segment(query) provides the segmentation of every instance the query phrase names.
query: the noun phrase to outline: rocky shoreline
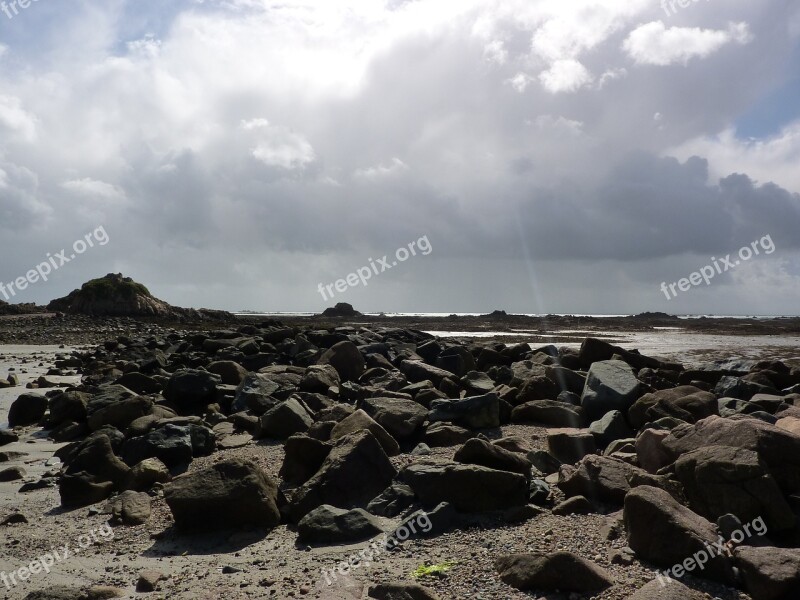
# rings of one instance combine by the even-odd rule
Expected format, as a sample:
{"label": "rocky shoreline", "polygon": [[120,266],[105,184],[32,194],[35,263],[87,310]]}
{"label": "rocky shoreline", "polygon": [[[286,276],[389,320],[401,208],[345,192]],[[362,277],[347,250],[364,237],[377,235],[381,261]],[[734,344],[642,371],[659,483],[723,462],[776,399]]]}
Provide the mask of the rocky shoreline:
{"label": "rocky shoreline", "polygon": [[[691,334],[773,336],[800,336],[800,318],[792,317],[760,318],[711,318],[681,319],[671,316],[586,317],[580,316],[557,316],[535,317],[522,315],[442,316],[368,316],[332,317],[323,314],[311,316],[280,316],[280,322],[299,329],[328,329],[342,327],[378,327],[404,329],[464,332],[465,341],[472,333],[487,342],[506,343],[530,342],[540,337],[546,337],[555,344],[572,341],[578,337],[605,337],[612,343],[616,343],[621,335],[633,332],[656,332],[668,329],[679,329]],[[228,313],[221,311],[195,311],[181,308],[188,313],[162,316],[102,316],[41,311],[0,314],[0,344],[98,344],[117,335],[164,335],[175,332],[204,331],[214,328],[236,328],[246,325],[256,325],[274,318],[264,316]],[[564,331],[569,332],[569,337],[558,334]]]}
{"label": "rocky shoreline", "polygon": [[[17,573],[15,586],[0,586],[5,598],[257,598],[510,599],[534,597],[623,599],[676,598],[795,598],[800,587],[800,362],[771,360],[738,367],[698,369],[651,357],[590,336],[576,349],[483,339],[460,342],[423,333],[431,321],[408,319],[420,327],[372,317],[271,319],[239,318],[213,327],[201,322],[41,315],[0,319],[0,343],[52,343],[85,346],[54,351],[50,359],[4,357],[19,375],[6,381],[10,430],[1,432],[0,519],[7,539],[0,556],[2,574]],[[19,572],[64,540],[77,540],[112,524],[110,539],[95,535],[75,560],[58,561],[47,573]],[[727,324],[727,329],[795,334],[797,319]],[[622,329],[637,318],[596,324],[579,317],[560,317],[559,327]],[[447,319],[459,331],[499,326],[508,316]],[[639,326],[652,328],[665,317],[649,316]],[[711,319],[702,326],[713,331],[724,324]],[[682,581],[663,583],[666,569]]]}

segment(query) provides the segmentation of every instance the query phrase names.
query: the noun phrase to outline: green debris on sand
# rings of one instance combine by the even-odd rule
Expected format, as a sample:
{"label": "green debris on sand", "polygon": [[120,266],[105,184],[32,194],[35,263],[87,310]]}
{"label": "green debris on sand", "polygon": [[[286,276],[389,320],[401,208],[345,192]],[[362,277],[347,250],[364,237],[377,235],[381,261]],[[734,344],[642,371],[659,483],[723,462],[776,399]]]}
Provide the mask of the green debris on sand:
{"label": "green debris on sand", "polygon": [[447,561],[437,565],[424,566],[426,565],[419,566],[412,574],[415,579],[418,579],[426,576],[439,575],[443,574],[456,564],[456,561]]}

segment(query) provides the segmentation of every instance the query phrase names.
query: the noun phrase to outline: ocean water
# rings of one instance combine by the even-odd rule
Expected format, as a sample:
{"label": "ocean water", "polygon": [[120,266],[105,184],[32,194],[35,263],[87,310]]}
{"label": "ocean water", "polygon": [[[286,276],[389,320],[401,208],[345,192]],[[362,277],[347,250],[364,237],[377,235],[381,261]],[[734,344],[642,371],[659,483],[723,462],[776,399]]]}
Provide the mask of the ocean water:
{"label": "ocean water", "polygon": [[[486,316],[486,313],[408,312],[364,312],[363,316],[378,316],[411,318],[418,317],[443,318],[452,316],[465,317],[473,317]],[[676,316],[680,319],[698,319],[703,318],[726,319],[761,319],[790,318],[796,315],[741,315],[688,314]],[[518,316],[545,318],[549,316],[570,317],[617,318],[632,316],[627,314],[590,314],[568,313],[549,313],[545,314],[531,313],[514,313]],[[243,311],[234,313],[240,316],[277,318],[282,317],[307,317],[319,314],[314,312],[272,312]]]}
{"label": "ocean water", "polygon": [[[552,343],[557,346],[577,348],[588,335],[603,339],[627,349],[637,349],[643,354],[666,360],[678,361],[689,367],[702,367],[725,361],[739,361],[743,364],[765,359],[776,359],[797,361],[800,365],[800,336],[750,335],[723,335],[689,332],[677,325],[653,327],[653,331],[643,332],[606,331],[595,326],[589,331],[581,329],[554,328],[542,334],[541,330],[517,329],[502,331],[427,330],[426,333],[443,338],[502,339],[508,337],[523,339],[533,348]],[[363,313],[367,316],[425,317],[472,316],[481,316],[485,313]],[[718,318],[750,318],[767,319],[784,317],[761,315],[755,317],[727,315],[679,315],[679,319]],[[276,318],[291,316],[313,316],[313,313],[244,313],[250,316],[260,316]],[[622,317],[628,315],[572,315],[565,314],[556,316],[587,316],[599,318]],[[554,315],[528,314],[532,317],[545,317]]]}

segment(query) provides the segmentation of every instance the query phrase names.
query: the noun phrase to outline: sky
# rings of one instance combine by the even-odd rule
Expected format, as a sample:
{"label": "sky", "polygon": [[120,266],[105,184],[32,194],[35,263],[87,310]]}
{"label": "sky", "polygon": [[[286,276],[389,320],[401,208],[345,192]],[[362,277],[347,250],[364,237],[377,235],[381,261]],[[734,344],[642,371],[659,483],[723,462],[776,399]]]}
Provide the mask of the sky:
{"label": "sky", "polygon": [[[317,311],[346,301],[362,311],[483,312],[618,314],[660,311],[676,314],[799,314],[800,280],[800,5],[794,0],[660,0],[56,0],[33,0],[25,7],[4,0],[0,13],[0,283],[23,280],[10,301],[47,303],[92,278],[118,271],[148,286],[156,296],[176,305],[234,310]],[[49,261],[47,281],[28,273]]]}

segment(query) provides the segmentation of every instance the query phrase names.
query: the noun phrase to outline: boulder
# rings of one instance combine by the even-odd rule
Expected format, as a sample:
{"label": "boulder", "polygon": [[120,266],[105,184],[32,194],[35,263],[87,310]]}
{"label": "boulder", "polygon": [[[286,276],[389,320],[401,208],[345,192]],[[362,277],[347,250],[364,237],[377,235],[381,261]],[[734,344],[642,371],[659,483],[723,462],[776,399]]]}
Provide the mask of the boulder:
{"label": "boulder", "polygon": [[521,403],[525,403],[536,400],[540,400],[556,398],[562,390],[561,390],[557,384],[545,375],[539,375],[525,379],[520,387],[516,398],[516,402]]}
{"label": "boulder", "polygon": [[75,391],[68,391],[57,395],[49,399],[49,410],[48,425],[52,427],[67,421],[80,422],[86,421],[87,417],[87,406],[91,396],[86,393]]}
{"label": "boulder", "polygon": [[460,399],[436,400],[432,401],[428,418],[431,423],[442,421],[449,422],[473,429],[495,428],[500,426],[500,408],[499,399],[495,393]]}
{"label": "boulder", "polygon": [[683,385],[646,394],[640,397],[628,411],[628,416],[631,423],[635,428],[639,429],[647,423],[655,421],[665,416],[671,416],[692,423],[698,420],[719,413],[715,395],[692,385]]}
{"label": "boulder", "polygon": [[357,431],[368,430],[374,435],[381,445],[388,456],[394,456],[400,453],[400,448],[398,442],[378,423],[374,420],[363,410],[359,409],[335,425],[331,431],[330,440],[334,442],[339,439]]}
{"label": "boulder", "polygon": [[435,361],[435,366],[441,369],[448,371],[457,377],[460,378],[476,368],[476,363],[474,357],[468,349],[459,345],[456,345],[443,349]]}
{"label": "boulder", "polygon": [[713,391],[719,397],[729,397],[747,401],[757,394],[761,393],[774,395],[778,393],[776,389],[770,385],[763,385],[740,377],[728,376],[724,376],[718,382]]}
{"label": "boulder", "polygon": [[592,421],[602,418],[608,411],[617,410],[625,413],[640,396],[640,383],[637,379],[633,370],[627,363],[617,360],[610,360],[593,363],[588,373],[586,383],[581,398],[581,402],[586,418]]}
{"label": "boulder", "polygon": [[327,543],[338,544],[368,539],[380,533],[382,529],[377,518],[360,508],[349,510],[341,509],[328,505],[321,505],[308,513],[298,523],[298,541],[305,543]]}
{"label": "boulder", "polygon": [[562,428],[549,430],[547,434],[547,440],[548,450],[551,455],[563,463],[572,464],[576,463],[585,456],[590,454],[594,454],[597,450],[595,439],[590,430],[584,429]]}
{"label": "boulder", "polygon": [[82,472],[86,472],[98,478],[99,481],[107,481],[112,483],[114,487],[120,488],[128,480],[130,468],[115,455],[110,438],[106,435],[101,434],[89,438],[79,445],[74,453],[67,462],[66,474],[76,474]]}
{"label": "boulder", "polygon": [[558,471],[562,464],[563,463],[549,453],[543,450],[533,450],[526,455],[528,459],[537,470],[546,475],[558,472]]}
{"label": "boulder", "polygon": [[[679,503],[666,491],[651,486],[640,486],[631,490],[625,498],[623,515],[628,537],[628,543],[640,559],[667,568],[682,564],[696,554],[700,557],[701,552],[708,556],[708,548],[713,549],[718,537],[715,527],[710,522]],[[716,554],[709,557],[702,574],[707,577],[730,585],[734,580],[732,567],[727,557]]]}
{"label": "boulder", "polygon": [[777,427],[785,430],[796,435],[800,436],[800,417],[794,416],[786,416],[779,419],[775,424]]}
{"label": "boulder", "polygon": [[249,410],[258,415],[262,415],[280,402],[273,394],[280,394],[283,390],[281,384],[274,381],[267,375],[258,373],[252,373],[245,376],[236,389],[231,409],[233,413]]}
{"label": "boulder", "polygon": [[558,487],[564,492],[567,497],[581,495],[593,500],[609,504],[621,505],[626,495],[630,490],[629,478],[635,474],[642,473],[641,469],[613,457],[593,455],[587,455],[574,467],[564,465],[559,472],[559,480]]}
{"label": "boulder", "polygon": [[172,512],[177,528],[188,530],[199,529],[204,530],[222,528],[248,528],[252,526],[275,527],[280,521],[277,487],[273,480],[253,462],[240,459],[226,459],[206,468],[179,476],[164,487],[164,499]]}
{"label": "boulder", "polygon": [[312,426],[314,422],[312,417],[301,403],[296,398],[292,397],[271,409],[262,415],[260,422],[262,436],[278,439],[285,439],[295,434],[305,432]]}
{"label": "boulder", "polygon": [[149,491],[157,483],[168,483],[172,478],[167,466],[157,458],[148,458],[136,464],[131,468],[126,485],[126,489],[137,491]]}
{"label": "boulder", "polygon": [[46,396],[35,393],[23,393],[11,404],[8,415],[8,422],[10,427],[16,427],[33,425],[42,420],[48,407],[48,400]]}
{"label": "boulder", "polygon": [[128,372],[114,382],[138,394],[145,395],[159,393],[162,389],[162,384],[156,379],[140,372]]}
{"label": "boulder", "polygon": [[386,583],[374,584],[369,587],[366,600],[372,599],[379,600],[440,600],[434,591],[418,584],[401,582],[399,583]]}
{"label": "boulder", "polygon": [[156,591],[159,582],[169,578],[158,570],[147,569],[140,572],[139,575],[136,586],[135,591],[139,593],[148,593]]}
{"label": "boulder", "polygon": [[534,400],[518,405],[512,410],[511,417],[512,422],[519,423],[531,422],[553,427],[581,427],[583,421],[581,408],[563,402],[551,400]]}
{"label": "boulder", "polygon": [[364,507],[376,496],[388,487],[397,473],[380,444],[373,434],[366,430],[351,434],[337,440],[319,470],[305,483],[296,492],[289,507],[289,516],[296,523],[310,511],[323,504],[328,504],[342,508]]}
{"label": "boulder", "polygon": [[0,429],[0,446],[4,446],[18,441],[19,439],[18,435],[12,431],[4,429]]}
{"label": "boulder", "polygon": [[595,508],[592,504],[586,497],[578,495],[571,497],[552,508],[552,515],[563,516],[577,514],[591,514],[596,512]]}
{"label": "boulder", "polygon": [[673,429],[668,437],[664,439],[663,446],[674,460],[684,454],[700,448],[714,445],[721,446],[729,446],[755,451],[768,468],[770,473],[785,493],[800,492],[800,436],[757,419],[747,418],[732,419],[712,416],[691,425],[681,425]]}
{"label": "boulder", "polygon": [[636,350],[630,351],[595,338],[586,338],[582,343],[579,353],[578,358],[580,365],[585,368],[589,368],[593,363],[601,361],[607,361],[611,359],[616,355],[620,356],[626,363],[637,369],[647,368],[656,369],[661,368],[662,364],[659,360],[639,354]]}
{"label": "boulder", "polygon": [[428,409],[414,401],[396,398],[370,398],[362,402],[363,410],[396,439],[401,440],[414,436],[422,426],[428,416]]}
{"label": "boulder", "polygon": [[91,432],[85,423],[77,423],[69,421],[65,421],[50,431],[49,437],[57,443],[69,442],[84,437]]}
{"label": "boulder", "polygon": [[495,562],[495,566],[503,582],[519,590],[535,590],[549,592],[557,591],[587,593],[601,591],[613,585],[613,580],[607,572],[592,562],[565,550],[551,553],[510,554],[498,557]]}
{"label": "boulder", "polygon": [[395,517],[415,502],[415,495],[413,489],[405,483],[394,482],[368,504],[367,509],[370,513],[381,516],[388,517]]}
{"label": "boulder", "polygon": [[492,441],[493,444],[512,452],[523,455],[526,455],[533,450],[531,442],[531,438],[521,435],[511,435]]}
{"label": "boulder", "polygon": [[304,392],[327,394],[330,388],[339,386],[341,382],[339,374],[335,368],[329,364],[321,364],[319,365],[312,365],[308,367],[299,384],[299,389]]}
{"label": "boulder", "polygon": [[313,476],[319,469],[330,452],[332,444],[312,438],[306,435],[295,435],[288,438],[284,446],[284,460],[278,475],[286,482],[295,485],[301,485]]}
{"label": "boulder", "polygon": [[772,531],[791,529],[795,526],[795,517],[774,479],[769,473],[766,466],[754,451],[730,446],[709,446],[681,455],[675,464],[675,472],[678,480],[682,483],[691,508],[700,515],[713,520],[729,513],[735,515],[744,522],[762,516]]}
{"label": "boulder", "polygon": [[670,435],[669,431],[652,429],[648,428],[641,432],[636,439],[635,448],[639,465],[647,471],[654,474],[662,468],[672,463],[673,459],[668,450],[664,447],[663,442]]}
{"label": "boulder", "polygon": [[589,429],[596,441],[599,448],[605,448],[616,440],[632,438],[634,434],[626,421],[625,417],[622,412],[615,410],[607,413],[600,419],[591,423]]}
{"label": "boulder", "polygon": [[626,600],[705,600],[706,596],[702,593],[692,589],[680,582],[671,578],[666,582],[663,577],[660,579],[652,580],[641,588]]}
{"label": "boulder", "polygon": [[399,370],[413,383],[422,382],[428,380],[432,382],[434,386],[438,388],[441,384],[443,380],[454,376],[451,372],[428,364],[418,360],[404,360],[400,365]]}
{"label": "boulder", "polygon": [[739,546],[735,551],[735,558],[736,564],[740,571],[747,591],[754,600],[788,600],[800,597],[800,550],[774,547],[761,547]]}
{"label": "boulder", "polygon": [[208,372],[218,375],[221,379],[222,384],[238,386],[247,375],[247,371],[243,366],[233,361],[225,360],[210,363],[206,368]]}
{"label": "boulder", "polygon": [[477,435],[470,430],[457,426],[442,422],[438,422],[429,425],[426,429],[423,439],[426,444],[430,447],[446,447],[460,445]]}
{"label": "boulder", "polygon": [[194,455],[190,428],[169,423],[163,426],[151,431],[145,435],[132,438],[126,441],[122,448],[121,455],[126,464],[133,466],[148,458],[157,458],[170,468],[190,464]]}
{"label": "boulder", "polygon": [[557,384],[560,391],[580,395],[585,387],[586,375],[561,366],[546,366],[545,371],[546,377]]}
{"label": "boulder", "polygon": [[467,395],[474,396],[489,393],[495,389],[496,385],[493,379],[483,372],[477,371],[471,371],[462,377],[459,383],[466,391]]}
{"label": "boulder", "polygon": [[92,399],[88,405],[88,417],[87,422],[90,429],[95,431],[106,425],[110,425],[118,429],[123,430],[136,419],[150,414],[153,404],[152,399],[141,396],[133,395],[101,406]]}
{"label": "boulder", "polygon": [[0,470],[0,482],[8,482],[17,481],[23,479],[26,475],[25,469],[19,466],[15,466]]}
{"label": "boulder", "polygon": [[109,502],[104,512],[111,515],[112,522],[135,526],[143,524],[149,520],[151,513],[151,501],[150,496],[146,493],[129,490],[121,493]]}
{"label": "boulder", "polygon": [[511,378],[508,385],[515,388],[521,388],[527,380],[539,377],[546,377],[546,369],[544,365],[527,360],[523,360],[512,363],[511,367]]}
{"label": "boulder", "polygon": [[175,372],[170,378],[163,392],[165,398],[176,406],[179,410],[190,413],[204,409],[207,405],[216,402],[216,386],[222,383],[221,376],[203,370],[185,369]]}
{"label": "boulder", "polygon": [[479,438],[474,438],[469,440],[455,452],[454,460],[460,463],[481,465],[489,468],[517,473],[529,478],[531,471],[531,462],[522,455],[504,449]]}
{"label": "boulder", "polygon": [[317,362],[317,364],[324,365],[332,365],[337,372],[341,381],[356,381],[366,369],[366,363],[357,346],[352,341],[340,341],[324,352]]}
{"label": "boulder", "polygon": [[520,474],[497,470],[477,465],[467,465],[456,463],[443,463],[431,464],[417,463],[406,467],[401,473],[401,480],[409,485],[423,504],[427,506],[435,506],[443,502],[449,503],[457,510],[463,512],[480,512],[498,510],[525,505],[528,499],[528,484],[526,478]]}

